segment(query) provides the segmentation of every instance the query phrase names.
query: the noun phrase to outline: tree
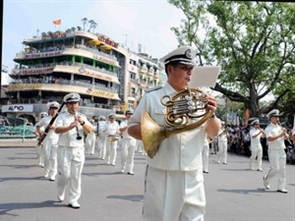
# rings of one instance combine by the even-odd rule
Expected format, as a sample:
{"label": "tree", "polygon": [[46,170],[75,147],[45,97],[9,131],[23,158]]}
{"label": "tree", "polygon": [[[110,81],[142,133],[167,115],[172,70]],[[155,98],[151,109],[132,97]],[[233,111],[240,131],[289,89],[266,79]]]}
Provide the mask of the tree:
{"label": "tree", "polygon": [[90,33],[92,28],[93,30],[93,34],[95,31],[96,26],[97,28],[97,24],[94,20],[90,20],[88,23],[90,24],[89,30],[88,30]]}
{"label": "tree", "polygon": [[[292,82],[295,82],[294,76],[295,28],[295,23],[294,18],[295,8],[294,4],[289,3],[242,1],[235,2],[231,1],[198,1],[176,0],[169,0],[169,2],[184,12],[185,17],[182,21],[181,26],[172,28],[178,40],[180,45],[189,44],[194,45],[199,49],[205,65],[220,65],[222,68],[218,81],[213,90],[220,92],[232,101],[243,103],[246,109],[250,109],[251,117],[259,117],[262,113],[266,113],[271,109],[280,107],[282,99],[290,95],[294,89]],[[275,94],[275,100],[266,107],[260,107],[260,100],[270,93]],[[202,30],[205,30],[202,36]]]}
{"label": "tree", "polygon": [[85,27],[87,23],[88,19],[86,17],[81,20],[83,25],[83,31],[85,31]]}

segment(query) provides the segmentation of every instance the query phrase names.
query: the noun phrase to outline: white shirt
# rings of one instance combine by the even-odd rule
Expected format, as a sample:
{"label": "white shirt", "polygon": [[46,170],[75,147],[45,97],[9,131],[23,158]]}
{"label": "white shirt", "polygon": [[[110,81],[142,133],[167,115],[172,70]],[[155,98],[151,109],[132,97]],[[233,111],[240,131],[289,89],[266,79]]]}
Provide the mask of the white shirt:
{"label": "white shirt", "polygon": [[[58,145],[63,146],[68,146],[72,147],[83,146],[84,148],[84,133],[83,128],[79,123],[77,126],[79,135],[83,138],[79,140],[77,138],[77,130],[76,128],[72,128],[72,129],[64,133],[60,133],[59,136],[59,140]],[[59,115],[58,115],[58,116],[55,122],[55,128],[57,128],[61,126],[68,126],[73,122],[75,121],[75,116],[70,114],[68,111],[67,111]],[[87,120],[86,116],[82,115],[79,113],[86,125],[91,123]]]}
{"label": "white shirt", "polygon": [[[52,118],[52,116],[46,116],[48,117],[44,117],[34,126],[39,126],[41,129],[43,126],[44,130],[42,131],[46,131],[45,130],[49,124]],[[49,130],[45,138],[43,139],[51,139],[52,143],[57,143],[58,141],[59,135],[55,133],[53,129],[49,129]]]}
{"label": "white shirt", "polygon": [[108,121],[106,125],[107,129],[107,134],[110,135],[116,135],[116,134],[119,130],[119,125],[117,121],[112,122]]}
{"label": "white shirt", "polygon": [[[270,123],[266,128],[265,131],[266,138],[270,137],[277,136],[282,132],[282,127],[277,124]],[[281,137],[273,141],[267,141],[269,146],[269,149],[276,150],[283,150],[285,149],[284,138],[285,137]]]}
{"label": "white shirt", "polygon": [[[251,146],[261,146],[261,141],[260,141],[262,134],[260,130],[253,127],[250,131],[251,142]],[[257,136],[253,138],[253,136],[255,136],[256,134]]]}
{"label": "white shirt", "polygon": [[[202,168],[202,152],[204,144],[204,141],[207,135],[205,128],[205,123],[199,127],[195,129],[172,136],[162,141],[158,150],[156,154],[152,159],[148,157],[146,162],[151,166],[161,169],[170,170],[179,170],[186,171],[200,169]],[[141,121],[141,117],[144,111],[148,112],[153,120],[157,122],[161,126],[167,126],[164,117],[166,107],[162,105],[161,98],[165,95],[175,95],[176,91],[166,82],[165,86],[160,89],[148,93],[140,100],[139,105],[130,119],[129,118],[128,126],[139,125]],[[151,130],[153,128],[146,128]]]}
{"label": "white shirt", "polygon": [[[97,131],[100,137],[101,136],[105,136],[107,131],[106,132],[107,128],[107,122],[102,120],[100,120],[99,122],[98,120],[98,125],[97,124],[95,130],[94,130],[97,134]],[[98,126],[98,131],[97,130],[97,126]]]}
{"label": "white shirt", "polygon": [[[126,128],[125,132],[124,130],[122,134],[123,138],[124,139],[135,139],[133,137],[128,134],[128,130]],[[124,128],[127,127],[128,123],[128,120],[127,119],[123,121],[120,123],[120,128]]]}

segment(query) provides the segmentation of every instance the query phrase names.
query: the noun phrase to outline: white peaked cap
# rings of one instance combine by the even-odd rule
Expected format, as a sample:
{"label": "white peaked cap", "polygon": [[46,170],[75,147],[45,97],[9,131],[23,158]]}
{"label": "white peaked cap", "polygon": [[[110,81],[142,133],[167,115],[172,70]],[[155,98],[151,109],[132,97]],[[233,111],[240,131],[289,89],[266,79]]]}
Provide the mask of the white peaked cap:
{"label": "white peaked cap", "polygon": [[195,66],[196,64],[195,60],[196,54],[196,49],[195,49],[190,46],[184,46],[176,49],[169,53],[165,56],[160,59],[160,61],[164,63],[166,65],[173,62],[174,63],[179,63],[187,65]]}

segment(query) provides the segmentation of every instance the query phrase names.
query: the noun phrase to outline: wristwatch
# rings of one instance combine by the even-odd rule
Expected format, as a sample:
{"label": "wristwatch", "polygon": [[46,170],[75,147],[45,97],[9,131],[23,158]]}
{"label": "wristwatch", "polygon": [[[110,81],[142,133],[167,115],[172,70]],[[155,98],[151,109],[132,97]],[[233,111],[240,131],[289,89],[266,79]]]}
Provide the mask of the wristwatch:
{"label": "wristwatch", "polygon": [[84,121],[79,125],[83,126],[85,123],[85,121]]}

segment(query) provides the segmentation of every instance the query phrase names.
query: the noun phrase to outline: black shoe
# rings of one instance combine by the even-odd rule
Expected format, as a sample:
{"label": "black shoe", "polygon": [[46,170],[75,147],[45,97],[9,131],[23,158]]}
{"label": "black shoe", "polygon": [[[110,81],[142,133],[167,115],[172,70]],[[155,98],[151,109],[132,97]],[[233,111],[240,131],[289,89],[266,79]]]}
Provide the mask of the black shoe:
{"label": "black shoe", "polygon": [[287,194],[289,192],[285,189],[281,190],[278,189],[277,192],[283,193]]}
{"label": "black shoe", "polygon": [[75,209],[79,209],[80,207],[80,205],[76,202],[74,203],[68,205],[68,206]]}
{"label": "black shoe", "polygon": [[130,172],[126,173],[129,175],[134,175],[134,173]]}
{"label": "black shoe", "polygon": [[203,171],[203,173],[207,173],[208,175],[209,171]]}

